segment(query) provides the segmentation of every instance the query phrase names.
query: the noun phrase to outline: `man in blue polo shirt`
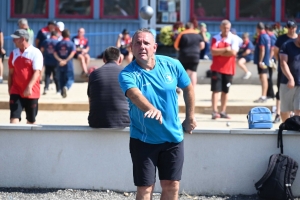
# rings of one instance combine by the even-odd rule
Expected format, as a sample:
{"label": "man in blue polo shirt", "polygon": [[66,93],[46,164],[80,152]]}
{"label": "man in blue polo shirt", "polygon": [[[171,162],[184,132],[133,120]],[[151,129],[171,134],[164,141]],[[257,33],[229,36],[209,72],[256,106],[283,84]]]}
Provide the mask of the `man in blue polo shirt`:
{"label": "man in blue polo shirt", "polygon": [[268,80],[269,72],[273,69],[269,68],[270,64],[270,53],[271,43],[270,38],[267,33],[266,33],[264,24],[261,22],[259,22],[256,27],[257,34],[257,38],[255,50],[254,55],[254,62],[257,66],[258,72],[260,79],[262,87],[262,90],[261,97],[254,101],[254,103],[262,103],[267,101]]}
{"label": "man in blue polo shirt", "polygon": [[57,76],[57,71],[58,61],[55,59],[54,54],[55,49],[56,45],[58,42],[57,36],[57,32],[53,31],[51,33],[51,37],[43,42],[41,46],[41,50],[43,54],[44,58],[45,72],[45,85],[43,94],[46,95],[49,88],[50,78],[51,74],[53,75],[53,79],[56,86],[56,92],[60,92],[60,88]]}
{"label": "man in blue polo shirt", "polygon": [[295,116],[300,116],[300,33],[298,33],[298,37],[294,40],[290,40],[286,42],[281,46],[280,52],[281,69],[284,76],[281,77],[281,82],[279,90],[279,94],[281,102],[281,107],[280,105],[281,113],[281,117],[283,122],[290,117],[290,112],[293,111]]}
{"label": "man in blue polo shirt", "polygon": [[67,97],[67,92],[70,88],[72,85],[74,81],[73,58],[75,53],[76,53],[76,49],[75,45],[70,39],[70,33],[68,29],[62,30],[62,34],[63,40],[57,43],[55,50],[54,56],[58,62],[59,64],[59,70],[58,70],[61,92],[62,97],[65,98]]}
{"label": "man in blue polo shirt", "polygon": [[[155,55],[157,45],[150,30],[146,29],[140,29],[134,34],[131,46],[135,60],[130,63],[119,75],[119,80],[121,88],[127,97],[129,102],[130,128],[130,150],[133,166],[133,170],[134,182],[137,187],[136,199],[150,199],[152,194],[156,178],[156,168],[158,168],[160,182],[162,189],[162,199],[178,199],[179,183],[181,177],[184,157],[183,152],[183,129],[190,134],[196,126],[196,122],[194,116],[194,90],[189,78],[180,62],[169,57]],[[184,98],[186,105],[186,117],[182,124],[178,116],[178,99],[176,91],[176,87],[182,88]]]}

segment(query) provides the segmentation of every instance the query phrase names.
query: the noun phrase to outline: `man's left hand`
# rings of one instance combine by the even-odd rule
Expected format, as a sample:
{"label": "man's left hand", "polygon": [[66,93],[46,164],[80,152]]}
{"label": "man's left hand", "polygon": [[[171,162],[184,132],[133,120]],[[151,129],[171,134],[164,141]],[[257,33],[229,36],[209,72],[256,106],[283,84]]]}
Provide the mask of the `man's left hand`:
{"label": "man's left hand", "polygon": [[23,94],[25,97],[30,96],[32,93],[32,88],[28,86],[27,86]]}
{"label": "man's left hand", "polygon": [[192,132],[195,128],[197,125],[197,123],[194,117],[190,119],[185,119],[182,124],[182,126],[184,130],[184,132],[191,134],[192,134]]}

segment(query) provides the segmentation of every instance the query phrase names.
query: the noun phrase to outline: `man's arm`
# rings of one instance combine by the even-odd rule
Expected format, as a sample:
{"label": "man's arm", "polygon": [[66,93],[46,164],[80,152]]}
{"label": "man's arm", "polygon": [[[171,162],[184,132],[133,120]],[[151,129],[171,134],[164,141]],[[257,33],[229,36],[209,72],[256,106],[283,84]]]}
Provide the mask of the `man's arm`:
{"label": "man's arm", "polygon": [[141,110],[144,112],[145,112],[144,117],[153,118],[154,118],[159,121],[160,124],[162,124],[162,116],[161,111],[156,108],[142,95],[141,91],[137,88],[131,88],[126,91],[126,95],[132,102],[134,104]]}
{"label": "man's arm", "polygon": [[201,43],[200,41],[199,47],[200,45],[200,50],[203,50],[205,48],[205,44],[203,40]]}
{"label": "man's arm", "polygon": [[237,54],[237,52],[235,50],[231,49],[226,51],[221,55],[224,56],[228,56],[228,57],[232,56],[236,56]]}
{"label": "man's arm", "polygon": [[274,46],[274,56],[277,61],[279,60],[279,48],[276,46]]}
{"label": "man's arm", "polygon": [[12,84],[12,78],[14,71],[14,69],[13,68],[9,68],[8,81],[8,92],[10,95],[10,91]]}
{"label": "man's arm", "polygon": [[294,79],[290,71],[288,64],[287,65],[288,59],[288,55],[286,54],[280,54],[280,60],[281,64],[280,66],[283,73],[286,77],[288,80],[288,84],[286,85],[290,88],[293,88],[295,84]]}
{"label": "man's arm", "polygon": [[32,88],[33,86],[36,82],[37,81],[39,80],[41,74],[41,70],[34,70],[33,76],[32,77],[24,92],[24,96],[27,97],[25,96],[30,96],[32,93]]}
{"label": "man's arm", "polygon": [[185,132],[192,134],[192,129],[193,131],[196,126],[196,122],[194,114],[195,108],[195,101],[194,88],[191,83],[187,87],[182,89],[183,91],[183,97],[185,102],[186,112],[186,117],[184,121],[183,122],[183,127]]}
{"label": "man's arm", "polygon": [[265,55],[265,47],[264,46],[260,46],[259,49],[259,66],[263,61],[263,59]]}

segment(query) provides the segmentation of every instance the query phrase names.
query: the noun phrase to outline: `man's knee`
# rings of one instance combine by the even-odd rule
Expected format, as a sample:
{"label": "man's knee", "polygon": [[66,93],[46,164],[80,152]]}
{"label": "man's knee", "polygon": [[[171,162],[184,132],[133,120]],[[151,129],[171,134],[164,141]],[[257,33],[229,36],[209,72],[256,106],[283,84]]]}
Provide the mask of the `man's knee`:
{"label": "man's knee", "polygon": [[153,191],[153,185],[149,186],[138,186],[137,189],[137,199],[141,199],[141,197],[148,197],[146,196],[150,197]]}
{"label": "man's knee", "polygon": [[85,58],[84,57],[82,54],[78,54],[77,59],[81,60]]}
{"label": "man's knee", "polygon": [[170,191],[177,192],[179,191],[179,181],[169,180],[162,180],[160,181],[162,189],[162,190],[166,191]]}

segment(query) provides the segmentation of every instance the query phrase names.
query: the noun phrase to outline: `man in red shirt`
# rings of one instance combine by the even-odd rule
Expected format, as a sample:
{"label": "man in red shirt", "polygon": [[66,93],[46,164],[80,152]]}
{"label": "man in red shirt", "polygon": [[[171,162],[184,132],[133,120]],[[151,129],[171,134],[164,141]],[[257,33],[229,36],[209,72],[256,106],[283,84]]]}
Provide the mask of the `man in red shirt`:
{"label": "man in red shirt", "polygon": [[27,31],[23,29],[17,29],[11,36],[16,47],[10,54],[8,63],[9,65],[8,89],[10,96],[10,123],[18,123],[21,119],[21,113],[23,109],[25,109],[27,122],[29,124],[34,124],[36,120],[35,120],[38,110],[38,100],[40,96],[40,86],[39,82],[41,71],[43,67],[43,57],[41,51],[28,43],[29,35]]}
{"label": "man in red shirt", "polygon": [[[236,40],[234,35],[230,32],[231,24],[229,20],[223,20],[220,25],[221,33],[217,34],[212,38],[211,47],[212,60],[211,71],[212,72],[211,76],[212,106],[213,111],[212,114],[212,119],[221,118],[225,118],[229,119],[230,117],[227,115],[226,110],[229,88],[231,86],[232,82],[233,75],[235,74],[235,61],[237,53],[239,49],[239,45],[237,40]],[[221,91],[221,111],[219,114],[217,105],[218,101],[218,96]]]}

